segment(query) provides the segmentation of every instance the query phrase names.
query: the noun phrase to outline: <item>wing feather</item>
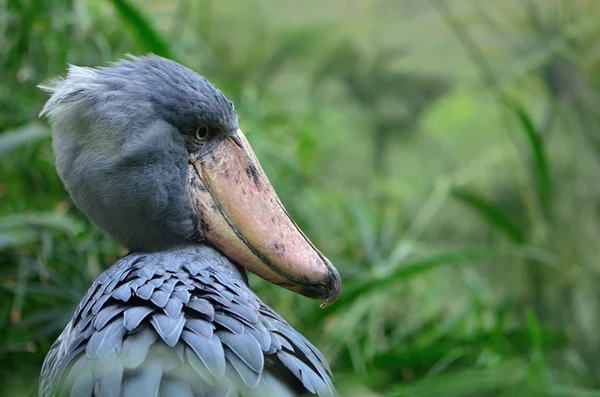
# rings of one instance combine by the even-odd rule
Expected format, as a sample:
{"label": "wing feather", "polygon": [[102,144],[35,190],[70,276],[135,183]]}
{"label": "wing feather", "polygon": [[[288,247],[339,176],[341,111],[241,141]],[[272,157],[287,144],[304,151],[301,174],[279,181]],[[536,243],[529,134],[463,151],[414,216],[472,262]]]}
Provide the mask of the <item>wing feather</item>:
{"label": "wing feather", "polygon": [[[304,392],[328,397],[337,395],[329,377],[329,367],[320,352],[255,295],[217,253],[199,254],[132,254],[125,257],[99,277],[77,309],[72,321],[52,348],[44,364],[40,384],[40,397],[50,397],[56,389],[65,395],[76,397],[127,396],[201,397],[231,397],[296,396],[300,385]],[[288,377],[278,378],[284,370],[298,380],[290,383]]]}

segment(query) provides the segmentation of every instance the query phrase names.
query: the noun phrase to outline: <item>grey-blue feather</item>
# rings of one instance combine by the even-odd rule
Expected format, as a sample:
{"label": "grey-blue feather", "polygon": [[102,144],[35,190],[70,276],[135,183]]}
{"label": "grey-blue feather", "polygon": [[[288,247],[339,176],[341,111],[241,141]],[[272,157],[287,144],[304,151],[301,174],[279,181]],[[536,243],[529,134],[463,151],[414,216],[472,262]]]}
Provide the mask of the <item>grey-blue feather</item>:
{"label": "grey-blue feather", "polygon": [[[300,396],[303,389],[308,394],[332,397],[337,395],[329,377],[329,368],[318,350],[261,301],[247,286],[237,268],[218,252],[206,246],[197,245],[177,248],[157,253],[131,254],[123,258],[101,276],[90,289],[78,308],[71,322],[52,348],[44,364],[40,385],[40,396],[134,396],[142,395],[167,397],[176,396]],[[171,301],[179,302],[174,309],[167,309]],[[281,371],[288,371],[288,376],[280,377]],[[148,293],[146,286],[152,286],[152,293]],[[153,295],[160,291],[160,300]],[[99,308],[96,302],[104,302]]]}

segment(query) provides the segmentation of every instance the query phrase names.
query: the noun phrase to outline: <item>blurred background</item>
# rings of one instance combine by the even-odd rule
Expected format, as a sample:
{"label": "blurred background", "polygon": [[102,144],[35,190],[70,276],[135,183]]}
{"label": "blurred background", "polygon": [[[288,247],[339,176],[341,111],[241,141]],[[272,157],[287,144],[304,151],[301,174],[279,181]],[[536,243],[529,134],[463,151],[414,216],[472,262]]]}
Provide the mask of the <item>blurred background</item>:
{"label": "blurred background", "polygon": [[300,0],[0,0],[0,396],[34,396],[42,359],[94,279],[126,252],[89,223],[71,204],[54,169],[48,127],[36,118],[47,96],[36,88],[37,83],[64,72],[68,64],[95,66],[132,54],[152,52],[180,61],[213,81],[236,103],[241,125],[286,207],[311,239],[336,265],[344,280],[344,291],[336,305],[321,311],[318,304],[252,277],[252,285],[261,297],[323,351],[332,365],[342,397],[600,396],[600,107],[600,10],[597,0]]}

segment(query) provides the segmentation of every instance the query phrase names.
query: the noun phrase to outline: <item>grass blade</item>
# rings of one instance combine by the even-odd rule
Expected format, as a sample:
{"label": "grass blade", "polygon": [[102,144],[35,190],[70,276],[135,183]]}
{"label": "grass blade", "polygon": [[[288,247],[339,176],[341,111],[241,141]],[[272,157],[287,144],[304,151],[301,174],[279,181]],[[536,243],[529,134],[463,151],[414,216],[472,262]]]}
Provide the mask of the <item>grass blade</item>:
{"label": "grass blade", "polygon": [[31,243],[38,240],[38,234],[31,230],[20,230],[16,231],[11,231],[10,233],[0,232],[0,251],[7,249],[11,249],[19,246]]}
{"label": "grass blade", "polygon": [[7,153],[25,145],[50,137],[50,130],[39,123],[32,123],[24,127],[4,132],[0,136],[0,154]]}
{"label": "grass blade", "polygon": [[507,236],[512,242],[519,243],[523,242],[525,239],[523,231],[505,214],[491,203],[484,198],[464,189],[456,189],[451,192],[451,196],[467,205],[473,210],[491,226],[498,230]]}
{"label": "grass blade", "polygon": [[330,315],[332,311],[341,310],[364,295],[419,275],[445,265],[456,265],[478,260],[517,259],[527,259],[532,262],[545,263],[552,263],[552,258],[544,251],[523,247],[515,247],[507,249],[486,248],[467,250],[447,251],[424,258],[411,261],[405,261],[400,266],[385,272],[381,272],[354,282],[350,281],[337,302],[325,311]]}
{"label": "grass blade", "polygon": [[505,390],[511,387],[517,387],[526,382],[531,369],[525,362],[514,360],[489,368],[481,368],[465,369],[430,378],[426,378],[413,384],[404,385],[394,388],[392,392],[386,395],[390,397],[458,397],[492,395],[496,395],[499,390]]}
{"label": "grass blade", "polygon": [[17,229],[50,229],[63,232],[71,235],[75,235],[83,229],[83,224],[70,216],[58,213],[48,212],[50,213],[32,213],[12,215],[0,218],[0,231],[9,231]]}
{"label": "grass blade", "polygon": [[542,135],[525,109],[516,99],[505,97],[504,104],[511,109],[521,125],[522,129],[526,136],[530,146],[535,171],[534,175],[536,184],[536,191],[541,209],[546,217],[550,217],[550,210],[552,194],[552,188],[549,168],[549,164],[543,143]]}
{"label": "grass blade", "polygon": [[147,50],[161,56],[173,59],[169,47],[158,33],[148,21],[131,3],[126,0],[112,0],[113,4],[120,15],[122,20],[126,22],[137,34],[139,42],[145,46]]}

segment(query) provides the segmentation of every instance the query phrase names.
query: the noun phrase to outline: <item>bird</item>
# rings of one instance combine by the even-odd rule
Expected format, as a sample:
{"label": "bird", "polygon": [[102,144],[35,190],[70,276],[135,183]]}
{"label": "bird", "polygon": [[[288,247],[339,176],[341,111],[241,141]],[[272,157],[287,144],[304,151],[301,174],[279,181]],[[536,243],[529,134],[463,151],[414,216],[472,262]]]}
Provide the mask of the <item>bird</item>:
{"label": "bird", "polygon": [[96,225],[129,251],[97,278],[77,307],[72,318],[48,352],[41,369],[38,396],[101,397],[159,396],[164,397],[287,397],[309,395],[338,397],[329,365],[319,350],[249,289],[247,270],[274,284],[310,298],[323,300],[322,308],[334,303],[341,293],[341,279],[337,270],[296,225],[282,204],[239,125],[234,104],[208,80],[180,63],[152,54],[127,57],[101,67],[69,66],[66,74],[38,85],[50,95],[39,116],[50,122],[57,173],[76,207]]}

